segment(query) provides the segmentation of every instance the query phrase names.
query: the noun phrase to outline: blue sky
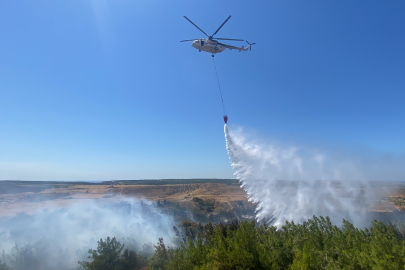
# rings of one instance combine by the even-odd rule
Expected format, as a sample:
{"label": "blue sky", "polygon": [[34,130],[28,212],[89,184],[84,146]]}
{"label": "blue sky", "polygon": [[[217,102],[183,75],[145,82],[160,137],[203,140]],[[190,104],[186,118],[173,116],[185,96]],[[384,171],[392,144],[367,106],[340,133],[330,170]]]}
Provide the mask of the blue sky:
{"label": "blue sky", "polygon": [[[180,40],[204,37],[199,31],[182,17],[186,16],[211,35],[228,16],[233,16],[216,36],[243,39],[257,43],[250,52],[242,53],[227,50],[215,57],[230,124],[240,126],[264,138],[272,138],[287,143],[324,148],[368,149],[375,152],[405,154],[405,93],[405,1],[131,1],[127,0],[59,1],[1,1],[0,7],[0,179],[57,180],[94,180],[205,177],[228,178],[233,177],[224,143],[222,111],[211,54],[198,51]],[[234,46],[244,43],[230,42]]]}

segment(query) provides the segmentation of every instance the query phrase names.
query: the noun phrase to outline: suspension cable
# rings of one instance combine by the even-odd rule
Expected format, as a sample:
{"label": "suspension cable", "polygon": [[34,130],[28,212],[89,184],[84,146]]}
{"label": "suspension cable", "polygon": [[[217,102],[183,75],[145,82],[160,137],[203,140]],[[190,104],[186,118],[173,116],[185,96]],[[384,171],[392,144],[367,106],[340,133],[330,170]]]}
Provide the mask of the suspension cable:
{"label": "suspension cable", "polygon": [[214,64],[216,76],[217,77],[217,81],[219,89],[221,99],[222,103],[223,110],[223,114],[226,115],[226,111],[224,103],[221,89],[218,75],[216,66],[215,59],[216,58],[212,57]]}

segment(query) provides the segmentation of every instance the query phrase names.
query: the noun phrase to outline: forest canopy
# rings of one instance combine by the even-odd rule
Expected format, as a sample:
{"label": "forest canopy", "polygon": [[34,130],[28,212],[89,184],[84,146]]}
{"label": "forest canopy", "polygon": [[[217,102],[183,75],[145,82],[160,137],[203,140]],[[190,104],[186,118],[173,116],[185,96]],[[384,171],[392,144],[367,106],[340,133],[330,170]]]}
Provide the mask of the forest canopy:
{"label": "forest canopy", "polygon": [[[161,237],[152,250],[150,245],[138,252],[128,249],[115,238],[100,239],[97,249],[88,251],[88,259],[78,262],[78,269],[93,270],[196,270],[215,269],[219,270],[262,269],[392,269],[405,269],[405,226],[401,224],[385,224],[380,221],[373,221],[370,228],[360,229],[344,219],[342,227],[332,224],[329,217],[314,217],[301,224],[287,222],[281,228],[245,221],[233,221],[227,224],[221,223],[215,224],[211,223],[203,224],[190,221],[183,221],[179,226],[174,228],[177,243],[175,247],[167,247]],[[34,245],[16,249],[12,257],[6,258],[4,254],[0,257],[0,270],[39,269],[45,269],[39,260],[35,259],[35,253],[38,248]]]}
{"label": "forest canopy", "polygon": [[[221,223],[217,224],[208,223],[204,225],[189,221],[183,221],[179,228],[174,228],[178,236],[179,246],[175,248],[166,247],[162,239],[156,244],[154,254],[147,259],[148,269],[159,270],[191,270],[216,269],[220,270],[233,269],[405,269],[405,245],[402,225],[385,224],[379,221],[374,221],[371,227],[363,230],[355,227],[349,222],[344,219],[342,227],[334,226],[328,217],[314,217],[300,225],[288,221],[281,229],[263,224],[259,225],[254,222],[236,221],[226,224]],[[141,264],[139,268],[116,268],[119,269],[141,269]]]}

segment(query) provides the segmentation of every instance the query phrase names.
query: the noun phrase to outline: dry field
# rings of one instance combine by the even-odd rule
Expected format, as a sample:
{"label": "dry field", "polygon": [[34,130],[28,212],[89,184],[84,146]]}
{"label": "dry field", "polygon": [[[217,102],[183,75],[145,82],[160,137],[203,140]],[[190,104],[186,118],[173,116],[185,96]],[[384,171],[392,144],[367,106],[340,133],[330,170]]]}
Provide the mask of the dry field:
{"label": "dry field", "polygon": [[[26,182],[19,184],[15,181],[11,181],[14,184],[13,189],[4,188],[0,185],[0,216],[9,216],[17,213],[24,212],[28,214],[32,214],[40,210],[67,206],[71,204],[91,199],[100,199],[121,196],[153,201],[165,201],[178,204],[182,207],[192,208],[195,204],[193,198],[198,197],[204,200],[215,201],[215,204],[227,209],[232,209],[238,201],[242,201],[246,205],[253,205],[248,200],[246,192],[235,182],[229,183],[188,183],[185,179],[184,184],[145,185],[139,184],[128,184],[124,182],[112,182],[108,184],[62,183],[56,183],[36,182],[34,183]],[[405,185],[392,183],[387,184],[383,183],[377,183],[370,187],[372,198],[369,198],[372,202],[369,210],[375,212],[391,212],[397,210],[405,210]],[[0,180],[0,184],[5,183]]]}
{"label": "dry field", "polygon": [[223,204],[228,204],[230,208],[238,201],[242,201],[248,204],[246,194],[237,184],[211,183],[194,183],[190,184],[145,185],[121,185],[123,184],[107,185],[103,184],[97,185],[71,185],[61,184],[39,190],[29,190],[34,186],[26,185],[23,186],[29,189],[20,191],[16,190],[12,193],[6,193],[0,189],[0,216],[8,216],[23,212],[32,214],[40,210],[67,206],[71,204],[91,199],[100,199],[121,196],[146,200],[167,202],[178,203],[181,207],[186,207],[193,204],[192,198],[197,197],[207,200],[215,200],[216,203]]}

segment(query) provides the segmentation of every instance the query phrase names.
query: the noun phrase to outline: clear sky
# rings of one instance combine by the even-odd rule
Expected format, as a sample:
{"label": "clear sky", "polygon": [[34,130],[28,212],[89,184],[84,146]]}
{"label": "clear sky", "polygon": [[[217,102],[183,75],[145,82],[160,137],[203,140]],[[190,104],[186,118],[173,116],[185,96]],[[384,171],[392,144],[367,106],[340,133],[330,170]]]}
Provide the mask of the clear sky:
{"label": "clear sky", "polygon": [[[225,51],[215,57],[230,124],[240,126],[265,138],[270,137],[288,143],[309,145],[317,147],[368,149],[375,152],[405,154],[405,1],[235,1],[75,0],[69,1],[0,1],[0,179],[55,180],[94,180],[207,177],[212,178],[233,178],[224,142],[222,111],[211,54],[198,51],[182,40],[205,37],[183,18],[184,14],[211,35],[228,16],[233,16],[216,37],[243,39],[257,43],[250,52]],[[233,45],[247,45],[241,42],[228,42]]]}

